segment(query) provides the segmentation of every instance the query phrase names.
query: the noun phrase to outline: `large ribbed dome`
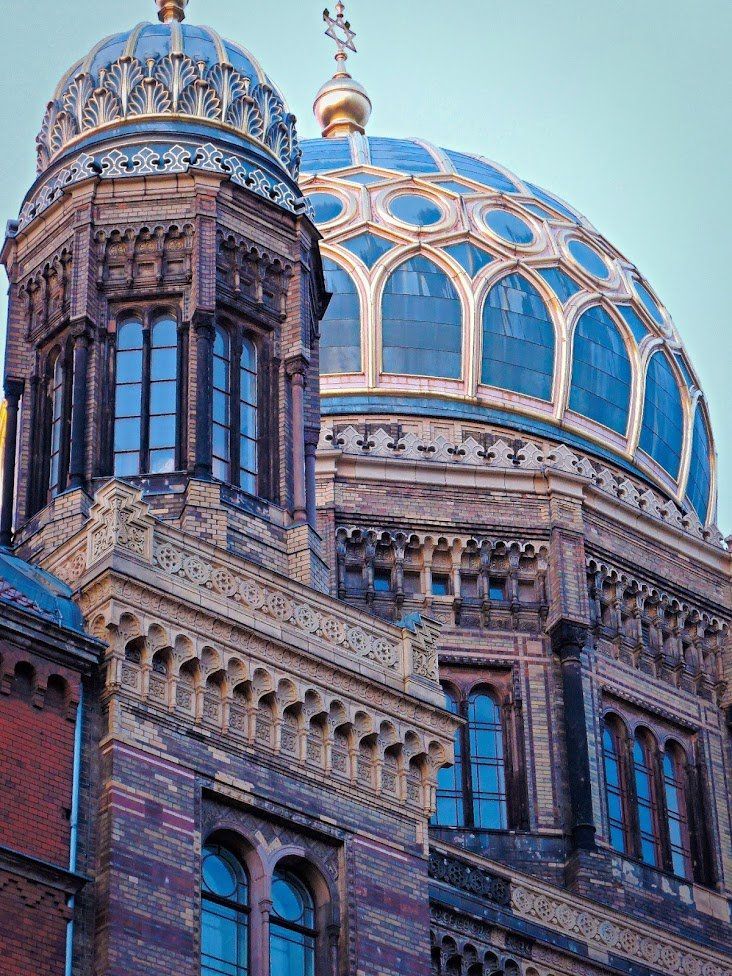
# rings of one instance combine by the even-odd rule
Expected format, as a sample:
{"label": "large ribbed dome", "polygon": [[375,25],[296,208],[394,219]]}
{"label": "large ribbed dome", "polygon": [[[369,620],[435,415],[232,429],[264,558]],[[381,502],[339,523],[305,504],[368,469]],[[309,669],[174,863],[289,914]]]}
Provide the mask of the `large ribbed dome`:
{"label": "large ribbed dome", "polygon": [[583,448],[659,486],[706,523],[714,514],[714,459],[710,427],[700,387],[669,314],[635,267],[566,202],[493,163],[470,154],[442,149],[421,140],[366,137],[354,132],[346,137],[304,141],[301,185],[309,197],[322,234],[327,282],[334,296],[322,328],[321,347],[323,410],[327,416],[363,414],[442,416],[502,425]]}

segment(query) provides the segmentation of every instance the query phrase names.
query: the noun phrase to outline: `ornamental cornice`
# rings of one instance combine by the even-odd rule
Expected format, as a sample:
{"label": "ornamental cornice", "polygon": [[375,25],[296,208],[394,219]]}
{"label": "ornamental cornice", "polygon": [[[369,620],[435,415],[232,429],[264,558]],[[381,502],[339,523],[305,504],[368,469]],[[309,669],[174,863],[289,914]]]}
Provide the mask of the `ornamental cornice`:
{"label": "ornamental cornice", "polygon": [[[515,916],[567,935],[587,945],[590,954],[612,952],[669,976],[732,976],[732,968],[727,957],[681,939],[668,932],[613,911],[592,901],[575,896],[512,871],[510,882],[510,908]],[[457,872],[471,868],[471,876],[476,870],[494,872],[495,864],[467,856],[457,859],[450,850],[439,845],[432,845],[432,855],[458,864]],[[469,887],[458,884],[464,890],[476,895]]]}
{"label": "ornamental cornice", "polygon": [[[684,514],[673,500],[665,499],[649,488],[635,483],[626,475],[621,475],[562,444],[545,447],[532,441],[495,439],[492,444],[482,443],[470,437],[457,444],[441,435],[428,439],[409,432],[395,438],[391,431],[383,428],[369,429],[367,433],[351,425],[341,429],[322,427],[319,447],[325,458],[330,451],[349,457],[385,459],[411,464],[440,465],[447,471],[465,469],[512,471],[519,475],[539,473],[548,476],[558,472],[586,485],[585,503],[593,504],[599,498],[606,500],[602,509],[616,515],[629,507],[649,520],[649,526],[663,525],[685,536],[690,536],[717,548],[722,548],[722,536],[717,528],[703,526],[693,511]],[[613,509],[607,508],[611,500]]]}

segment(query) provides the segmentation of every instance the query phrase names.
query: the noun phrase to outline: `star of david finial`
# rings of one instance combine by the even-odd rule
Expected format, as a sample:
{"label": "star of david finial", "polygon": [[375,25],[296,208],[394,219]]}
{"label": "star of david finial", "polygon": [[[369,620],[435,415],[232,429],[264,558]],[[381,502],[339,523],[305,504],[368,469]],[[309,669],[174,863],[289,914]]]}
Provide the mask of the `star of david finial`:
{"label": "star of david finial", "polygon": [[328,25],[325,35],[329,37],[336,43],[337,51],[335,58],[338,63],[346,62],[348,56],[347,51],[356,52],[356,47],[354,43],[355,33],[351,28],[350,24],[345,18],[345,4],[339,1],[336,5],[336,18],[331,17],[330,12],[326,7],[323,13],[323,20]]}

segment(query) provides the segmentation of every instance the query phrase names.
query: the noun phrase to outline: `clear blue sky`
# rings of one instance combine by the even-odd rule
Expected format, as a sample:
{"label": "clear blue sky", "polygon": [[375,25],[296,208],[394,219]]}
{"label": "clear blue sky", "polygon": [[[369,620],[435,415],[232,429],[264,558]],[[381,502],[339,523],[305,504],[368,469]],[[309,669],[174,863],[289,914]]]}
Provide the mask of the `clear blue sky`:
{"label": "clear blue sky", "polygon": [[[731,0],[556,0],[351,0],[346,11],[358,36],[359,54],[351,60],[353,74],[366,86],[374,103],[371,134],[422,137],[445,146],[483,154],[570,200],[642,271],[663,299],[684,338],[709,400],[719,459],[719,524],[725,533],[732,532],[732,328],[727,302],[732,254],[732,177],[732,72],[728,50],[732,36]],[[46,102],[62,72],[103,35],[155,16],[154,0],[0,0],[4,58],[0,67],[0,214],[13,218],[34,175],[34,141]],[[322,36],[322,0],[189,0],[189,20],[210,25],[252,50],[285,94],[305,136],[317,135],[311,112],[313,94],[331,72],[331,43]]]}

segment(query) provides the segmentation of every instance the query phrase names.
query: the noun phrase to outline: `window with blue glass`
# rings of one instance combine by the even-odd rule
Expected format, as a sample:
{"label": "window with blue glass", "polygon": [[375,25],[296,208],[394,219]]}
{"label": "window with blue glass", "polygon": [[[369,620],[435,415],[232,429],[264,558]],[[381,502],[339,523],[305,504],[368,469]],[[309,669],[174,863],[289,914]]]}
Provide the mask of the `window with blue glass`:
{"label": "window with blue glass", "polygon": [[701,405],[697,404],[694,418],[692,448],[690,467],[687,485],[687,498],[702,523],[706,523],[709,505],[711,486],[711,445],[709,431]]}
{"label": "window with blue glass", "polygon": [[537,186],[527,182],[525,185],[534,196],[574,223],[579,223],[579,217],[559,200],[551,194]]}
{"label": "window with blue glass", "polygon": [[495,209],[488,212],[485,216],[485,223],[493,233],[510,244],[528,245],[534,241],[534,232],[528,224],[516,215],[506,210]]}
{"label": "window with blue glass", "polygon": [[382,300],[382,368],[387,373],[441,377],[458,379],[461,374],[462,350],[462,307],[457,291],[449,278],[434,262],[423,256],[416,256],[406,261],[393,271],[386,284]]}
{"label": "window with blue glass", "polygon": [[674,743],[668,743],[663,755],[662,768],[669,849],[672,872],[679,877],[689,877],[691,873],[691,850],[687,806],[685,760],[682,749]]}
{"label": "window with blue glass", "polygon": [[548,309],[535,287],[521,275],[513,274],[505,277],[492,287],[486,299],[483,311],[483,328],[481,382],[546,400],[551,400],[554,363],[555,337],[554,327]]}
{"label": "window with blue glass", "polygon": [[392,199],[388,206],[392,215],[405,223],[421,227],[436,224],[443,218],[443,210],[430,199],[419,194],[402,194]]}
{"label": "window with blue glass", "polygon": [[270,976],[315,976],[316,946],[317,934],[314,899],[308,887],[297,875],[290,871],[277,869],[273,876],[271,893],[272,907],[270,918]]}
{"label": "window with blue glass", "polygon": [[590,246],[579,240],[574,239],[569,242],[568,247],[570,254],[577,263],[594,277],[601,279],[607,279],[610,272],[603,258]]}
{"label": "window with blue glass", "polygon": [[470,694],[468,702],[468,727],[470,758],[470,776],[474,827],[486,829],[507,829],[507,811],[503,735],[500,708],[489,689],[477,688]]}
{"label": "window with blue glass", "polygon": [[664,318],[657,303],[646,286],[638,278],[633,278],[632,281],[634,289],[639,298],[654,321],[661,326],[664,322]]}
{"label": "window with blue glass", "polygon": [[385,254],[395,246],[393,242],[370,232],[363,232],[344,241],[339,241],[340,246],[348,250],[361,260],[369,269]]}
{"label": "window with blue glass", "polygon": [[644,406],[641,432],[639,444],[641,449],[652,458],[673,478],[678,477],[683,440],[683,412],[681,394],[672,366],[664,353],[659,350],[650,358],[647,369]]}
{"label": "window with blue glass", "polygon": [[649,331],[638,314],[632,306],[625,304],[619,304],[616,307],[631,330],[635,339],[639,345],[649,333]]}
{"label": "window with blue glass", "polygon": [[506,175],[490,164],[473,156],[466,154],[449,150],[443,150],[458,175],[488,186],[501,192],[512,193],[518,192],[518,187]]}
{"label": "window with blue glass", "polygon": [[258,378],[259,374],[257,349],[253,339],[224,324],[216,324],[213,353],[212,441],[212,473],[216,479],[234,484],[251,494],[258,492]]}
{"label": "window with blue glass", "polygon": [[[464,802],[462,729],[457,729],[454,740],[454,766],[439,769],[437,775],[436,809],[432,822],[434,826],[447,827],[456,827],[464,825]],[[456,696],[451,690],[443,689],[445,694],[445,709],[455,715],[459,715],[459,704]]]}
{"label": "window with blue glass", "polygon": [[247,872],[233,852],[218,844],[208,844],[203,848],[202,857],[201,913],[201,976],[247,976],[249,969],[249,887]]}
{"label": "window with blue glass", "polygon": [[324,257],[323,262],[324,275],[327,289],[333,294],[320,327],[320,372],[324,374],[359,372],[361,368],[361,337],[360,302],[356,286],[350,274],[343,268],[330,258]]}
{"label": "window with blue glass", "polygon": [[609,834],[608,838],[612,847],[621,853],[626,853],[628,848],[628,795],[625,771],[622,759],[625,727],[616,716],[609,715],[605,718],[602,731],[602,752]]}
{"label": "window with blue glass", "polygon": [[70,454],[70,404],[72,379],[68,374],[72,371],[67,367],[64,352],[59,349],[50,363],[48,383],[48,399],[50,411],[50,457],[48,486],[52,498],[64,489]]}
{"label": "window with blue glass", "polygon": [[555,267],[537,269],[539,274],[550,286],[562,304],[564,304],[580,290],[580,285],[569,275],[559,268]]}
{"label": "window with blue glass", "polygon": [[423,146],[413,141],[382,137],[369,137],[368,142],[370,153],[370,161],[373,166],[408,173],[439,173],[439,167],[429,151]]}
{"label": "window with blue glass", "polygon": [[621,434],[626,433],[628,418],[632,378],[630,358],[619,330],[606,311],[599,306],[594,306],[582,314],[575,328],[573,343],[572,377],[569,401],[569,408]]}
{"label": "window with blue glass", "polygon": [[144,473],[170,473],[176,468],[178,363],[178,338],[176,320],[169,316],[160,316],[150,322],[134,316],[122,320],[117,327],[116,351],[114,448],[114,473],[120,477]]}
{"label": "window with blue glass", "polygon": [[646,863],[655,867],[659,865],[659,848],[658,799],[656,795],[656,784],[654,774],[654,757],[653,752],[654,744],[650,736],[640,731],[635,736],[632,755],[637,817],[638,838],[640,858]]}
{"label": "window with blue glass", "polygon": [[307,198],[313,209],[314,219],[316,223],[326,223],[334,220],[342,214],[344,209],[344,202],[332,193],[318,192],[311,195]]}
{"label": "window with blue glass", "polygon": [[456,260],[472,278],[489,263],[494,260],[493,256],[483,249],[478,247],[471,242],[464,241],[451,245],[447,246],[443,249]]}

